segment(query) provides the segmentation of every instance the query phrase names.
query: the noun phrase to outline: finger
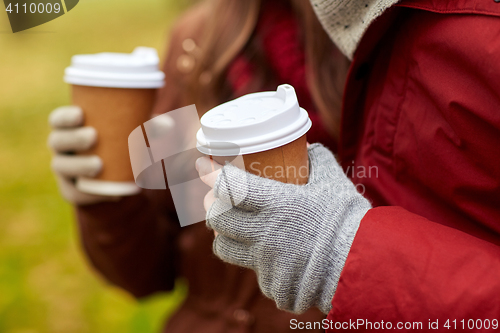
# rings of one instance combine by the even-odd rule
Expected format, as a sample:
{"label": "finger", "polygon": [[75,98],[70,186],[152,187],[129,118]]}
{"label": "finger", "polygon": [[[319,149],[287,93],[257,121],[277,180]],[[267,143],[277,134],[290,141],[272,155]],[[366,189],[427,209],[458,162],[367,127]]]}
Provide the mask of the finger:
{"label": "finger", "polygon": [[288,191],[294,191],[299,185],[287,184],[254,175],[228,164],[226,164],[217,178],[214,187],[214,196],[219,199],[227,203],[244,210],[257,211],[264,209],[274,202],[281,196],[286,186]]}
{"label": "finger", "polygon": [[175,121],[170,115],[166,114],[162,114],[154,117],[145,123],[144,126],[146,132],[149,140],[160,139],[171,133],[171,132],[175,125]]}
{"label": "finger", "polygon": [[50,126],[56,129],[65,128],[70,128],[80,126],[84,123],[83,122],[84,118],[82,109],[77,106],[64,106],[58,108],[51,112],[49,116],[49,122]]}
{"label": "finger", "polygon": [[207,185],[213,188],[217,178],[221,171],[222,166],[208,157],[202,157],[196,160],[196,169],[200,175],[200,179]]}
{"label": "finger", "polygon": [[265,219],[261,218],[259,214],[233,207],[221,200],[216,200],[207,212],[206,221],[207,226],[222,235],[248,244],[256,242],[259,239],[266,228],[267,221]]}
{"label": "finger", "polygon": [[102,167],[102,161],[97,155],[82,156],[70,155],[72,156],[62,155],[57,155],[53,157],[51,165],[52,169],[58,174],[65,177],[94,177],[101,171]]}
{"label": "finger", "polygon": [[213,248],[214,254],[224,261],[229,263],[248,268],[254,268],[254,261],[250,251],[250,247],[242,243],[220,234],[215,237],[213,244]]}
{"label": "finger", "polygon": [[206,194],[206,195],[204,199],[204,205],[205,211],[208,211],[212,205],[216,200],[213,193],[213,189]]}
{"label": "finger", "polygon": [[93,146],[97,140],[97,134],[96,130],[92,127],[78,127],[80,128],[68,129],[61,129],[52,131],[49,136],[48,140],[48,144],[54,151],[59,152],[82,151],[87,150]]}

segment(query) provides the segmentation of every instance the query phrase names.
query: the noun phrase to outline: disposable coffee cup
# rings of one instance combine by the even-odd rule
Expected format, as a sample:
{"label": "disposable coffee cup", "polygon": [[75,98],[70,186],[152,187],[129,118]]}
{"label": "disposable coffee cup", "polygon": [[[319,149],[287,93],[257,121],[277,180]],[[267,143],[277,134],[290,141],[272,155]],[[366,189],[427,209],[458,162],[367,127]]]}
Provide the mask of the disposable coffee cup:
{"label": "disposable coffee cup", "polygon": [[138,47],[131,54],[115,53],[104,53],[85,55],[76,55],[72,57],[71,66],[65,69],[64,81],[72,86],[72,103],[82,108],[84,115],[84,125],[95,127],[98,136],[96,145],[84,153],[90,155],[98,155],[103,162],[103,167],[100,173],[95,178],[79,177],[76,182],[76,187],[83,192],[94,194],[115,196],[132,195],[137,193],[141,190],[135,183],[130,161],[128,146],[128,136],[137,127],[149,120],[154,101],[156,89],[164,86],[164,73],[158,69],[159,59],[155,49],[142,47]]}
{"label": "disposable coffee cup", "polygon": [[201,119],[201,127],[197,134],[197,149],[202,153],[208,155],[221,164],[233,160],[235,156],[242,155],[245,170],[262,177],[268,178],[287,183],[292,183],[301,185],[307,183],[309,170],[306,134],[311,126],[311,121],[306,110],[300,107],[294,89],[291,85],[285,84],[279,86],[275,92],[262,92],[250,94],[220,105],[208,111]]}

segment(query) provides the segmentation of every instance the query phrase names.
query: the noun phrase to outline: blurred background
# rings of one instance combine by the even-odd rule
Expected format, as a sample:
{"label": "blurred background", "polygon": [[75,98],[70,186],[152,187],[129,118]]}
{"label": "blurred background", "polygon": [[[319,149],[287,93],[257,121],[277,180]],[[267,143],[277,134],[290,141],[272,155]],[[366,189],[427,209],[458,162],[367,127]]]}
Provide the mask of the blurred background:
{"label": "blurred background", "polygon": [[158,295],[139,303],[125,293],[108,285],[91,270],[81,250],[71,207],[60,197],[50,169],[51,154],[45,143],[50,129],[46,119],[53,108],[70,103],[69,87],[62,80],[64,68],[69,65],[71,56],[75,54],[104,52],[130,52],[137,46],[155,47],[164,56],[169,29],[178,15],[191,4],[193,0],[83,0],[71,11],[56,20],[23,32],[12,34],[5,11],[0,14],[0,332],[12,333],[133,332],[158,332],[169,315],[179,304],[186,292],[186,286],[181,281],[173,293]]}

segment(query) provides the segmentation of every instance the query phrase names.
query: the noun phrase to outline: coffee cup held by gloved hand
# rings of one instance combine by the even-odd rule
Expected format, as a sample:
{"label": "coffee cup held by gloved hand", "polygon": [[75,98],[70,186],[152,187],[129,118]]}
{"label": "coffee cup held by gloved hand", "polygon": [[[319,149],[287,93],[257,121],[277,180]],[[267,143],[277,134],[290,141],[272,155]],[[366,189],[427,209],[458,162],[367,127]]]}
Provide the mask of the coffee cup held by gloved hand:
{"label": "coffee cup held by gloved hand", "polygon": [[220,105],[208,111],[201,119],[201,129],[197,132],[198,151],[210,156],[221,165],[232,161],[236,155],[242,155],[244,163],[244,169],[259,176],[284,182],[302,185],[307,183],[309,173],[306,132],[311,128],[311,122],[306,111],[299,106],[294,88],[290,84],[279,85],[276,92],[262,92],[250,94]]}
{"label": "coffee cup held by gloved hand", "polygon": [[102,161],[102,169],[96,177],[78,177],[76,187],[83,192],[102,195],[132,195],[139,192],[140,188],[135,184],[129,157],[128,138],[130,132],[150,118],[157,88],[162,87],[164,83],[164,74],[158,68],[159,59],[156,50],[149,48],[137,47],[132,54],[112,53],[104,53],[73,56],[71,66],[66,69],[64,78],[66,82],[72,85],[72,102],[83,110],[84,116],[84,125],[94,127],[98,135],[96,144],[90,149],[80,154],[98,155]]}

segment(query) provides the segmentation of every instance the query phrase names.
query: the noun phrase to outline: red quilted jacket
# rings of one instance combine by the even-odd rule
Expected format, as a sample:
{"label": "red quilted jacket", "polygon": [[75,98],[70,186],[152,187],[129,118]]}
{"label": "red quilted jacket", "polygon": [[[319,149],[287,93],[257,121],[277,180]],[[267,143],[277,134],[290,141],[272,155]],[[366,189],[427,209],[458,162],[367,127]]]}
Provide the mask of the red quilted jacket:
{"label": "red quilted jacket", "polygon": [[383,328],[410,328],[421,331],[429,331],[429,325],[442,331],[478,331],[489,325],[491,332],[495,320],[500,320],[500,6],[495,0],[405,0],[386,12],[369,28],[355,54],[345,90],[340,155],[345,170],[374,205],[361,222],[332,302],[333,308],[328,316],[328,332],[343,328],[370,331]]}

